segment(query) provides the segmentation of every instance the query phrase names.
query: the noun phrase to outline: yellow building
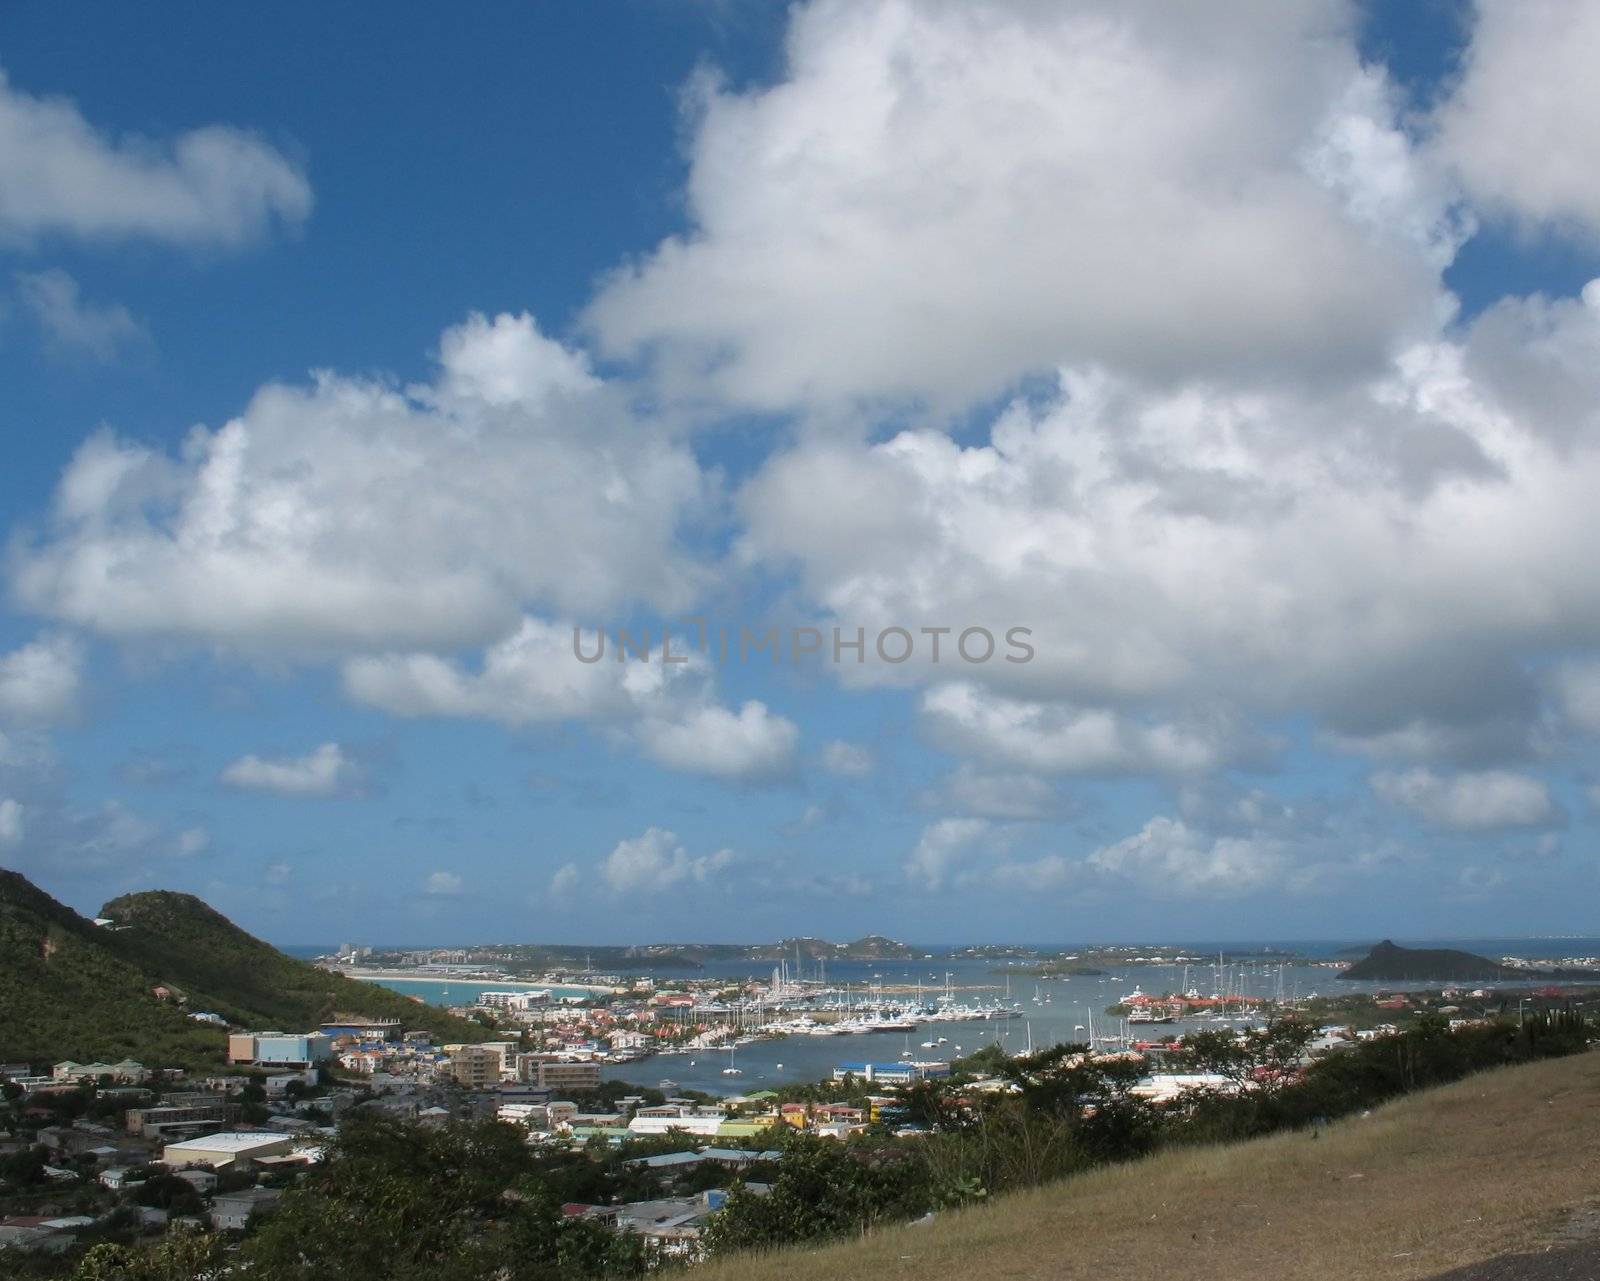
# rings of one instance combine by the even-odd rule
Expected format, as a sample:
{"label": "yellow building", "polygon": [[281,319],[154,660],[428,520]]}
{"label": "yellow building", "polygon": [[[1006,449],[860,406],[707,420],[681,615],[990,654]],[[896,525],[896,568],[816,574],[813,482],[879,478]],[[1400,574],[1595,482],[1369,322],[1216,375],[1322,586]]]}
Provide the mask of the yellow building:
{"label": "yellow building", "polygon": [[162,1162],[172,1169],[194,1166],[221,1167],[261,1157],[288,1154],[293,1148],[293,1136],[264,1132],[221,1132],[211,1135],[166,1145],[163,1150]]}

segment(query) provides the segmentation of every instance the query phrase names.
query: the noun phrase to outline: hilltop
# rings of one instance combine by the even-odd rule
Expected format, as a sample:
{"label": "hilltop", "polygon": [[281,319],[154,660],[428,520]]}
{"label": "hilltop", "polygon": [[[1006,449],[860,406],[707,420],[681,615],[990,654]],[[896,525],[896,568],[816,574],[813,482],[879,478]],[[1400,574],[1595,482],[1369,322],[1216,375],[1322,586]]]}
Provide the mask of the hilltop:
{"label": "hilltop", "polygon": [[1529,972],[1515,970],[1473,953],[1451,949],[1409,949],[1385,940],[1371,948],[1366,957],[1344,970],[1339,977],[1349,980],[1478,982],[1527,977]]}
{"label": "hilltop", "polygon": [[98,927],[15,873],[0,868],[0,1059],[37,1061],[137,1059],[152,1065],[222,1066],[225,1048],[225,1031],[190,1020],[189,1012],[211,1011],[243,1027],[306,1030],[342,1012],[369,1018],[393,1017],[445,1040],[479,1040],[488,1034],[482,1027],[382,988],[328,972],[285,955],[244,931],[195,896],[162,891],[127,895],[108,902],[100,913],[114,924]]}
{"label": "hilltop", "polygon": [[[736,1257],[695,1270],[696,1281],[878,1281],[884,1277],[981,1274],[999,1280],[1184,1277],[1185,1281],[1278,1281],[1327,1276],[1349,1281],[1411,1281],[1507,1254],[1575,1240],[1594,1223],[1592,1192],[1600,1134],[1600,1054],[1589,1053],[1484,1073],[1329,1125],[1319,1137],[1296,1131],[1237,1144],[1177,1150],[939,1216],[929,1223],[892,1227],[837,1246]],[[1471,1275],[1519,1276],[1545,1273],[1497,1272]]]}
{"label": "hilltop", "polygon": [[224,1031],[190,1021],[182,1009],[151,994],[156,982],[109,945],[114,937],[44,893],[19,874],[0,869],[0,1058],[6,1061],[115,1060],[130,1057],[152,1064],[220,1063],[225,1045]]}

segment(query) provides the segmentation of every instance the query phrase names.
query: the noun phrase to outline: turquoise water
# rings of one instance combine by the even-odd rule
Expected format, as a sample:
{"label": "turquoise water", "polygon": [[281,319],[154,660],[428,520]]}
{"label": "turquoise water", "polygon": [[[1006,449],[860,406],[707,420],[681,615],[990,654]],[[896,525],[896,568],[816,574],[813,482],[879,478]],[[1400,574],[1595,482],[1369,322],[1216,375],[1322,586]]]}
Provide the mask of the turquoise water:
{"label": "turquoise water", "polygon": [[359,981],[373,982],[405,995],[421,997],[427,1003],[440,1006],[470,1006],[476,1004],[481,994],[487,991],[549,991],[554,998],[569,996],[580,997],[592,994],[581,988],[507,981],[495,982],[470,981],[451,979],[385,979],[363,979]]}

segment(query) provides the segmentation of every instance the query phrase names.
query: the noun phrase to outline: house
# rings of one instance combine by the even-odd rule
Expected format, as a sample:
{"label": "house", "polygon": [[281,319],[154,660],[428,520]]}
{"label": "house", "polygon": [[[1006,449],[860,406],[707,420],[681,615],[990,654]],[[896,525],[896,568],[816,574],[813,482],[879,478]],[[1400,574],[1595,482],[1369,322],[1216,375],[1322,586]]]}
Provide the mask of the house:
{"label": "house", "polygon": [[136,1084],[141,1083],[149,1077],[149,1071],[140,1063],[129,1059],[110,1064],[101,1062],[85,1063],[66,1061],[55,1064],[52,1069],[52,1080],[59,1083],[97,1082],[103,1078]]}
{"label": "house", "polygon": [[188,1183],[201,1195],[207,1195],[215,1189],[218,1181],[216,1174],[206,1169],[195,1167],[180,1170],[176,1172],[176,1176]]}
{"label": "house", "polygon": [[743,1169],[757,1162],[773,1162],[781,1160],[785,1154],[780,1150],[753,1151],[742,1149],[732,1149],[707,1147],[699,1153],[703,1160],[715,1163],[731,1169]]}
{"label": "house", "polygon": [[212,1226],[218,1230],[242,1231],[248,1226],[252,1218],[271,1211],[281,1196],[281,1192],[276,1189],[260,1188],[249,1188],[241,1191],[216,1195],[213,1199],[210,1215]]}
{"label": "house", "polygon": [[16,1216],[0,1219],[0,1252],[12,1249],[25,1253],[62,1254],[74,1247],[78,1230],[93,1226],[94,1220],[85,1216],[49,1217],[36,1216]]}
{"label": "house", "polygon": [[630,1168],[643,1169],[656,1172],[663,1172],[696,1167],[708,1159],[704,1154],[694,1151],[681,1152],[660,1154],[630,1159],[623,1163]]}
{"label": "house", "polygon": [[709,1190],[693,1197],[662,1199],[625,1204],[617,1207],[617,1228],[657,1241],[668,1255],[693,1258],[699,1255],[699,1239],[705,1219],[724,1205],[726,1197],[724,1190]]}
{"label": "house", "polygon": [[627,1127],[632,1134],[663,1134],[674,1129],[688,1133],[715,1137],[726,1120],[726,1113],[720,1108],[701,1107],[693,1105],[664,1105],[639,1109]]}

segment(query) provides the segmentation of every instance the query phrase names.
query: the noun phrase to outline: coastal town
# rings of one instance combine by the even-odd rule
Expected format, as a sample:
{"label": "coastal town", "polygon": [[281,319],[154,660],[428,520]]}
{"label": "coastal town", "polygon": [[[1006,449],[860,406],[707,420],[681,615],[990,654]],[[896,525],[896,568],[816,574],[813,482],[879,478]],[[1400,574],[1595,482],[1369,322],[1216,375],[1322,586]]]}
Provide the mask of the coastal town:
{"label": "coastal town", "polygon": [[[435,1128],[487,1122],[511,1128],[532,1154],[567,1154],[606,1173],[605,1196],[562,1203],[562,1213],[644,1240],[665,1259],[694,1260],[703,1252],[701,1236],[735,1190],[762,1196],[798,1142],[918,1144],[934,1131],[922,1091],[949,1091],[947,1107],[978,1110],[1030,1088],[1017,1069],[1064,1048],[1031,1041],[1030,1004],[1045,997],[945,990],[908,994],[797,978],[781,963],[767,980],[633,978],[552,989],[476,985],[474,1001],[453,1011],[483,1030],[484,1039],[449,1043],[398,1018],[340,1015],[306,1031],[229,1028],[224,1069],[206,1075],[139,1061],[0,1064],[0,1258],[74,1256],[95,1241],[131,1241],[181,1224],[243,1238],[272,1216],[286,1192],[307,1183],[355,1116]],[[1281,1076],[1427,1025],[1460,1036],[1594,1004],[1598,990],[1574,985],[1448,986],[1290,1000],[1241,992],[1243,967],[1218,961],[1213,992],[1132,988],[1093,1013],[1063,1064],[1119,1076],[1127,1102],[1179,1112],[1194,1100],[1266,1088]],[[742,1089],[739,1051],[761,1042],[792,1043],[797,1037],[839,1047],[831,1069],[801,1084]],[[646,1069],[697,1057],[725,1063],[720,1091],[686,1090]],[[1231,1073],[1229,1054],[1251,1052],[1285,1028],[1297,1028],[1286,1060]],[[849,1054],[852,1036],[880,1047],[899,1038],[905,1052],[877,1060]],[[466,958],[428,956],[413,966],[465,966]],[[1018,1025],[1029,1031],[1026,1044],[1003,1044]]]}

